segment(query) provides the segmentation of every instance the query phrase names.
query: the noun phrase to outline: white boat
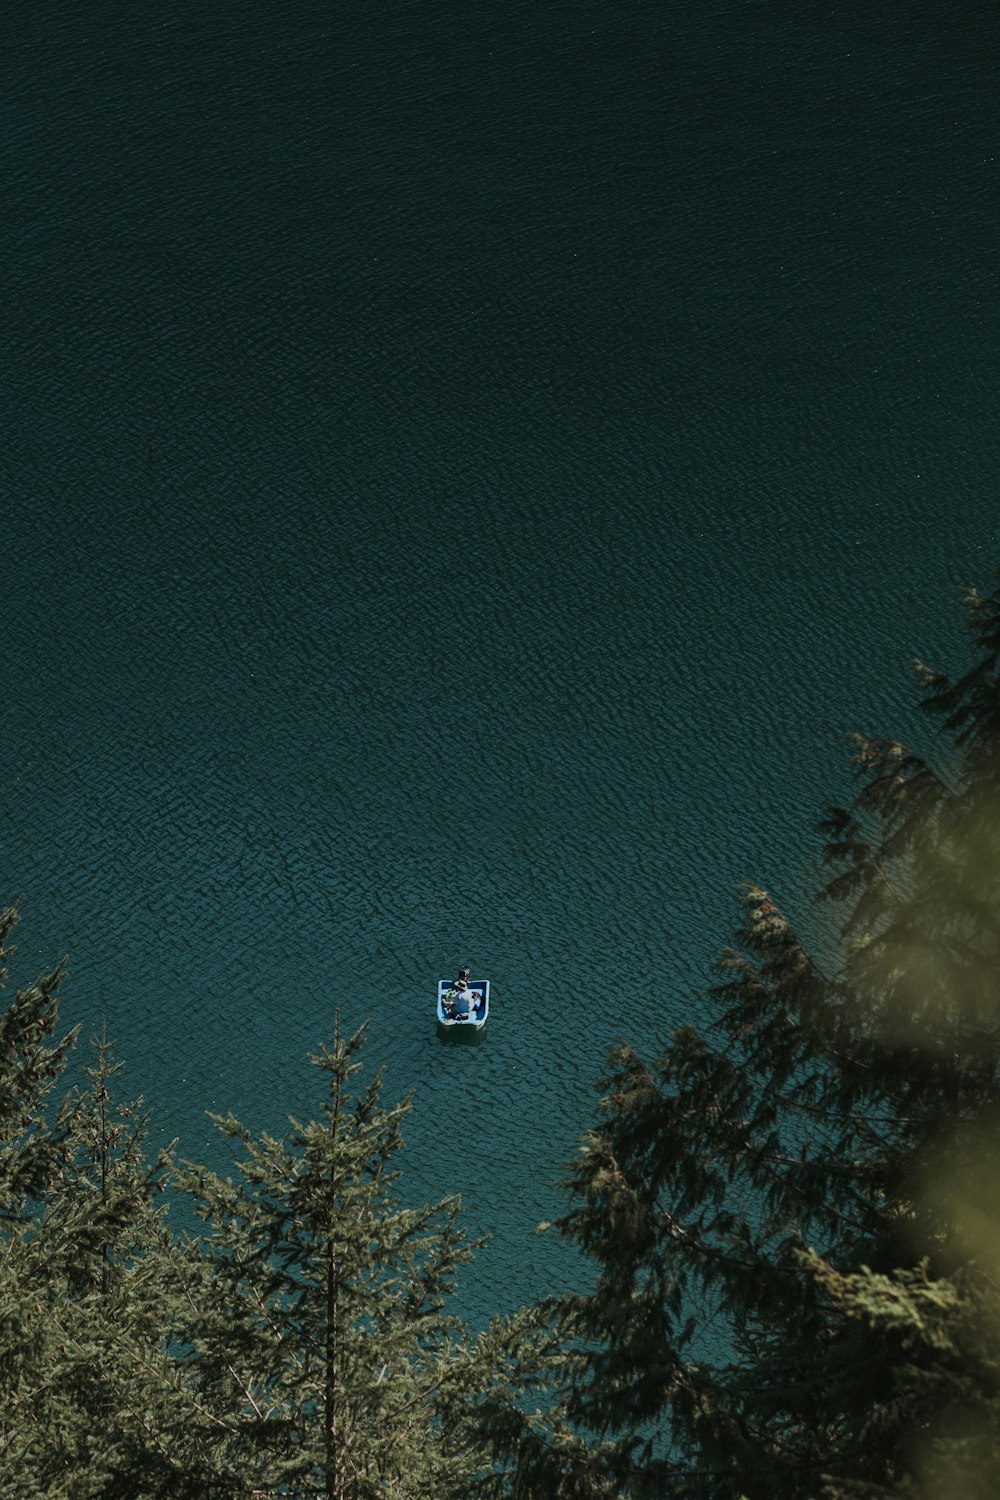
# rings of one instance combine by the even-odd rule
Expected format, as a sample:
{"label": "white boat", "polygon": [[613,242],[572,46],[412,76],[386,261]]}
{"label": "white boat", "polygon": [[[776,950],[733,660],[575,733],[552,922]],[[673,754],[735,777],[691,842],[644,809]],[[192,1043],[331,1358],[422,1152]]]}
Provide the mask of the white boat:
{"label": "white boat", "polygon": [[486,980],[469,980],[464,992],[459,990],[455,979],[443,979],[438,981],[437,1016],[440,1025],[447,1028],[483,1030],[488,1019],[490,982]]}

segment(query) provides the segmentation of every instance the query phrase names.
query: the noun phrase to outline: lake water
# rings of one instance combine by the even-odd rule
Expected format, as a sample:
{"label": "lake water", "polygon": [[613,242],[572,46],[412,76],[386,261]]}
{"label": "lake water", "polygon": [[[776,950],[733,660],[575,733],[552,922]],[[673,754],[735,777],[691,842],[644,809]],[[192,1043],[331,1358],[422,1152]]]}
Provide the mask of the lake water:
{"label": "lake water", "polygon": [[[708,968],[737,921],[737,882],[753,876],[805,917],[822,800],[850,794],[843,733],[853,729],[921,737],[905,663],[917,653],[950,670],[964,662],[957,584],[990,585],[999,557],[995,12],[983,2],[934,16],[917,4],[609,3],[299,3],[81,7],[64,0],[20,0],[7,15],[3,134],[10,160],[4,242],[2,831],[7,898],[25,892],[19,978],[69,952],[66,1021],[108,1025],[159,1140],[179,1136],[184,1155],[218,1161],[206,1109],[274,1130],[319,1102],[306,1054],[344,1024],[372,1017],[368,1054],[393,1096],[416,1089],[404,1183],[410,1198],[461,1191],[471,1231],[494,1236],[461,1290],[473,1318],[557,1290],[580,1271],[534,1223],[561,1208],[553,1182],[589,1120],[606,1047],[622,1034],[652,1052],[679,1021],[708,1019]],[[432,1022],[436,980],[465,960],[493,981],[493,1013],[483,1047],[442,1047]]]}

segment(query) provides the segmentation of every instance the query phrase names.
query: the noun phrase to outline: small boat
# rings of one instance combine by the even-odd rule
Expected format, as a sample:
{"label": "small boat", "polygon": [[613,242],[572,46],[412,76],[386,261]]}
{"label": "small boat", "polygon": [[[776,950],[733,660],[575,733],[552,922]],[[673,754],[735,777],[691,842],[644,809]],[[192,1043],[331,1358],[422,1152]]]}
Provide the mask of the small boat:
{"label": "small boat", "polygon": [[457,988],[455,979],[443,979],[438,982],[437,1018],[440,1025],[449,1028],[483,1030],[488,1019],[490,982],[486,980],[469,980],[464,996]]}

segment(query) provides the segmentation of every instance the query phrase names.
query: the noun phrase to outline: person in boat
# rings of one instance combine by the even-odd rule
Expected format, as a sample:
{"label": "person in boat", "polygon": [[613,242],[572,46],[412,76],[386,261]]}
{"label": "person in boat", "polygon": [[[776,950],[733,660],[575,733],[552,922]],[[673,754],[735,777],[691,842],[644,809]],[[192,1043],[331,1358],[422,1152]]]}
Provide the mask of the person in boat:
{"label": "person in boat", "polygon": [[483,992],[469,987],[471,983],[470,976],[470,970],[468,966],[461,966],[456,984],[464,982],[470,1004],[470,1011],[472,1019],[477,1020],[481,1019],[485,1006],[485,996]]}
{"label": "person in boat", "polygon": [[460,971],[460,976],[456,981],[452,997],[452,1014],[455,1019],[468,1018],[470,1006],[473,997],[468,987],[468,983],[466,978],[461,977],[462,972],[468,973],[468,970]]}

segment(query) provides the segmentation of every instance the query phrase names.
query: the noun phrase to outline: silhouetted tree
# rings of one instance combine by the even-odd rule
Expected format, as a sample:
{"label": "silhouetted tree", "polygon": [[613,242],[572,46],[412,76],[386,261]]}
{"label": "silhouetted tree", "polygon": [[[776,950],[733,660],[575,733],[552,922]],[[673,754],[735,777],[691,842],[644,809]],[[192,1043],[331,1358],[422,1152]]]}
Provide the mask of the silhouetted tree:
{"label": "silhouetted tree", "polygon": [[[594,1289],[558,1303],[559,1324],[573,1345],[564,1367],[565,1389],[547,1424],[510,1419],[501,1445],[527,1494],[738,1500],[814,1500],[820,1496],[927,1495],[958,1452],[976,1474],[995,1435],[1000,1317],[993,1316],[1000,1235],[1000,772],[1000,594],[968,594],[978,657],[972,669],[955,683],[917,663],[924,707],[945,721],[944,771],[893,739],[856,738],[853,757],[861,786],[852,808],[830,807],[822,825],[833,876],[820,894],[840,908],[839,937],[822,931],[811,948],[766,890],[746,887],[742,928],[720,961],[713,1026],[680,1029],[653,1064],[623,1044],[611,1056],[599,1114],[567,1181],[571,1209],[557,1227],[595,1263]],[[969,1239],[971,1205],[993,1256]],[[939,1432],[942,1391],[954,1396]]]}

